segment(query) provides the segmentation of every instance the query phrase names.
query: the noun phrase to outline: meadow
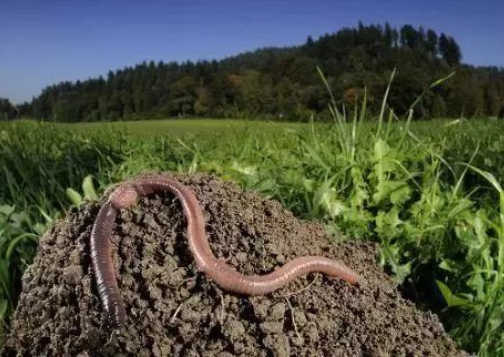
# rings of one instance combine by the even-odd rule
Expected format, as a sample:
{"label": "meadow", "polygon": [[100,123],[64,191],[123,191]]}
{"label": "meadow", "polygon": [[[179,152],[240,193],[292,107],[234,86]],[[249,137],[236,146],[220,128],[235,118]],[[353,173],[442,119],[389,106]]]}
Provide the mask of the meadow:
{"label": "meadow", "polygon": [[20,276],[35,254],[38,237],[73,206],[98,197],[111,184],[145,171],[208,172],[279,201],[299,217],[323,222],[329,234],[338,240],[361,240],[379,243],[378,260],[398,283],[405,296],[411,299],[421,308],[427,308],[439,313],[447,329],[461,346],[482,356],[500,356],[504,354],[504,159],[504,122],[495,120],[443,120],[412,122],[410,118],[399,122],[392,113],[384,110],[377,121],[367,117],[365,107],[345,116],[332,107],[334,121],[330,123],[275,123],[255,121],[209,120],[168,120],[107,123],[56,124],[23,121],[0,124],[0,315],[6,328],[20,289]]}

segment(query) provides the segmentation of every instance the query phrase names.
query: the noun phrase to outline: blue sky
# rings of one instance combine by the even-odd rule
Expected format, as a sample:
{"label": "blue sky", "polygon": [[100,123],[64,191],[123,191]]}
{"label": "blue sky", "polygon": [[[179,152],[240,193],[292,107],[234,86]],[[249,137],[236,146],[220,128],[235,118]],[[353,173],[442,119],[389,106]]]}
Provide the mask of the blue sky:
{"label": "blue sky", "polygon": [[265,46],[283,46],[303,43],[309,34],[315,38],[325,33],[334,32],[343,26],[356,26],[359,20],[366,24],[390,22],[394,27],[407,23],[428,28],[454,36],[461,46],[464,62],[469,64],[504,66],[504,0],[426,0],[422,1],[396,0],[312,0],[308,1],[266,0],[241,1],[237,0],[198,0],[146,1],[119,0],[103,1],[88,0],[84,1],[50,0],[42,1],[0,0],[0,97],[6,97],[17,103],[27,100],[40,93],[43,87],[60,81],[82,79],[104,75],[111,69],[117,69],[146,60],[181,61],[185,60],[216,59]]}

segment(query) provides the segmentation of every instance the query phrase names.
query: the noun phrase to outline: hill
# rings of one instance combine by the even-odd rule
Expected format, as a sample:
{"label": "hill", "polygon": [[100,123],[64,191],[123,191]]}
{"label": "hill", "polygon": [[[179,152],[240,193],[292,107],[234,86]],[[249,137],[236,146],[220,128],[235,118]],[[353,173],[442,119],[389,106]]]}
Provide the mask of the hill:
{"label": "hill", "polygon": [[[397,29],[387,25],[359,25],[355,28],[344,28],[334,33],[324,35],[315,40],[309,37],[305,43],[294,47],[258,49],[218,61],[183,62],[146,62],[109,73],[103,77],[74,82],[64,82],[46,87],[39,96],[20,108],[22,115],[53,121],[97,121],[176,117],[257,117],[281,120],[306,120],[313,115],[325,116],[330,95],[317,71],[317,66],[323,71],[336,102],[351,110],[366,93],[368,105],[372,111],[378,111],[393,70],[397,70],[390,93],[389,104],[399,115],[406,113],[421,93],[425,93],[415,107],[415,118],[449,117],[504,116],[504,69],[492,67],[475,67],[462,63],[461,49],[454,38],[431,29],[415,28],[409,24]],[[453,74],[450,78],[433,89],[428,89],[432,83]],[[13,118],[14,112],[3,116]]]}

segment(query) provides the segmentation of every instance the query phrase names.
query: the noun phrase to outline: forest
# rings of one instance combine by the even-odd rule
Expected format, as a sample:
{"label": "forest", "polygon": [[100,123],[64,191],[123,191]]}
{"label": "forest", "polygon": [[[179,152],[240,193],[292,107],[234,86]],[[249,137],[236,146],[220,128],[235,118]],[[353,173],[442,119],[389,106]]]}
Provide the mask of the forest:
{"label": "forest", "polygon": [[[364,25],[360,23],[356,28],[344,28],[332,34],[326,34],[317,39],[309,37],[304,44],[292,47],[260,49],[220,60],[191,62],[146,62],[108,73],[106,78],[102,77],[73,82],[63,82],[49,86],[30,102],[15,106],[4,99],[0,99],[0,120],[28,117],[46,121],[67,122],[132,120],[140,119],[196,117],[215,118],[253,118],[306,121],[314,115],[321,118],[328,118],[327,105],[332,96],[337,104],[350,111],[365,97],[369,111],[377,113],[385,92],[395,69],[388,104],[399,117],[414,108],[414,119],[449,118],[504,117],[504,69],[495,67],[476,67],[462,63],[462,50],[453,37],[433,30],[405,25],[398,29],[386,25]],[[329,91],[317,68],[324,74]],[[444,78],[441,84],[435,82]]]}

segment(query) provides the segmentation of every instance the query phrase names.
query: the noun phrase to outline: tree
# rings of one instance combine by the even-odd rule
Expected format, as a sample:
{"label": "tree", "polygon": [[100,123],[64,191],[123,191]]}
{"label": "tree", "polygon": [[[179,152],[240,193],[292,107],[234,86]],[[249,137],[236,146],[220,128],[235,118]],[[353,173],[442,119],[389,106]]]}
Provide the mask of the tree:
{"label": "tree", "polygon": [[408,48],[413,49],[417,49],[419,46],[420,39],[419,37],[419,33],[410,25],[405,25],[401,28],[400,33],[400,37],[401,45]]}
{"label": "tree", "polygon": [[174,84],[172,90],[172,96],[171,101],[175,110],[175,115],[179,116],[183,116],[190,115],[194,114],[194,109],[196,101],[196,91],[197,83],[194,77],[189,75],[185,75],[176,82]]}
{"label": "tree", "polygon": [[310,36],[309,35],[305,44],[306,49],[309,50],[313,47],[315,43],[312,37]]}
{"label": "tree", "polygon": [[443,32],[439,38],[439,51],[442,57],[447,63],[450,66],[456,65],[460,63],[462,57],[459,45],[457,43],[452,37],[446,36]]}
{"label": "tree", "polygon": [[438,96],[434,96],[431,112],[433,118],[445,118],[447,114],[446,106],[445,102],[441,96],[437,95]]}
{"label": "tree", "polygon": [[501,99],[497,88],[497,84],[493,81],[491,81],[488,86],[486,91],[486,95],[487,111],[488,115],[491,116],[495,117],[499,116],[500,111],[501,107]]}
{"label": "tree", "polygon": [[261,74],[258,70],[246,70],[239,76],[238,93],[238,97],[237,104],[241,111],[245,112],[249,115],[254,115],[262,112],[262,97]]}
{"label": "tree", "polygon": [[391,25],[387,22],[386,22],[383,35],[384,41],[387,47],[390,48],[394,47],[398,47],[398,43],[399,35],[396,29],[391,27]]}
{"label": "tree", "polygon": [[427,51],[431,56],[433,58],[437,55],[438,51],[438,37],[436,32],[430,29],[427,32],[426,45],[426,49]]}
{"label": "tree", "polygon": [[0,120],[10,120],[15,118],[17,114],[19,114],[17,109],[13,106],[9,100],[4,98],[0,98]]}
{"label": "tree", "polygon": [[196,99],[194,106],[194,113],[199,116],[206,116],[209,114],[213,104],[212,96],[210,91],[208,87],[204,86],[199,86],[195,89]]}

